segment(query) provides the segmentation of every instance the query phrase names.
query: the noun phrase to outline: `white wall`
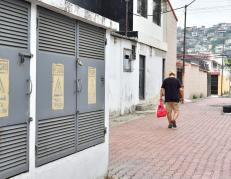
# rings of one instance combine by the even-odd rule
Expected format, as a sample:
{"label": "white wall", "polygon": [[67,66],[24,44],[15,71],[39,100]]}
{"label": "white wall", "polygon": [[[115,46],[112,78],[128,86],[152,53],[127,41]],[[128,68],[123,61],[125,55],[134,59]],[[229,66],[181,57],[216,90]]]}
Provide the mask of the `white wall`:
{"label": "white wall", "polygon": [[133,63],[134,71],[132,72],[124,72],[123,69],[123,52],[124,48],[128,49],[132,49],[132,44],[136,44],[134,41],[134,43],[128,40],[122,39],[118,37],[111,36],[108,40],[108,44],[109,54],[108,58],[110,62],[109,71],[109,101],[110,111],[111,115],[122,115],[126,113],[133,112],[135,108],[135,105],[139,103],[139,85],[138,81],[139,77],[139,61],[136,59]]}
{"label": "white wall", "polygon": [[[42,166],[38,168],[31,168],[30,172],[28,173],[19,175],[15,177],[12,178],[15,179],[53,179],[51,178],[58,179],[91,179],[102,178],[106,175],[107,171],[108,163],[108,135],[107,133],[106,141],[105,143],[89,149],[69,156],[50,163]],[[33,162],[35,161],[30,158],[30,163],[35,163]],[[106,119],[108,122],[108,117]]]}
{"label": "white wall", "polygon": [[[33,120],[30,124],[29,145],[29,172],[13,177],[13,179],[94,179],[103,178],[107,173],[108,168],[109,152],[109,129],[105,137],[105,143],[96,146],[60,159],[37,168],[35,168],[35,135],[36,113],[36,91],[34,90],[31,95],[30,108],[30,114],[33,118]],[[37,12],[36,5],[32,2],[31,15],[31,33],[30,31],[31,39],[30,44],[31,48],[31,52],[34,56],[31,60],[31,79],[35,90],[36,88],[36,46],[37,42],[36,25],[36,16]],[[109,128],[109,104],[108,100],[109,88],[109,66],[111,66],[109,59],[109,56],[113,55],[108,53],[108,46],[106,46],[106,50],[105,69],[106,69],[105,76],[105,127]],[[107,30],[106,38],[110,38],[110,32],[111,31]],[[103,24],[100,25],[103,26]]]}
{"label": "white wall", "polygon": [[197,65],[187,63],[185,67],[185,74],[184,91],[184,95],[185,99],[192,99],[194,95],[195,96],[200,97],[201,94],[204,97],[208,96],[207,95],[207,72],[206,72],[199,70],[199,66]]}
{"label": "white wall", "polygon": [[[168,75],[170,71],[175,71],[176,73],[176,68],[177,44],[177,21],[173,12],[170,12],[166,14],[166,37],[168,45],[168,50],[167,52],[165,64],[166,64],[165,71],[165,77],[168,77]],[[168,2],[168,9],[170,9],[170,6]]]}
{"label": "white wall", "polygon": [[[136,54],[136,59],[133,63],[133,72],[123,72],[123,52],[124,48],[131,49],[133,43],[132,41],[113,36],[111,36],[108,48],[111,54],[109,58],[110,63],[109,72],[109,100],[110,114],[113,116],[121,115],[135,111],[135,106],[141,102],[149,104],[155,104],[159,96],[160,88],[162,81],[162,59],[165,53],[146,45],[145,44],[137,43]],[[145,70],[145,100],[139,101],[139,56],[141,55],[145,56],[145,63],[146,61]]]}
{"label": "white wall", "polygon": [[[153,24],[152,16],[148,16],[148,18],[145,18],[141,16],[133,15],[133,30],[139,32],[139,42],[149,45],[162,50],[167,50],[167,43],[163,40],[165,40],[164,36],[164,32],[166,31],[162,30],[165,28],[163,20],[164,19],[162,15],[160,16],[162,17],[161,22],[161,26],[159,26],[154,23]],[[152,0],[148,0],[148,15],[153,14],[153,4],[152,6],[153,1]],[[134,10],[133,11],[134,14],[137,14],[137,0],[134,0],[133,6]]]}
{"label": "white wall", "polygon": [[138,54],[146,56],[145,57],[145,63],[146,61],[145,70],[145,102],[148,104],[156,104],[159,97],[161,84],[162,84],[162,60],[165,53],[160,53],[159,50],[152,48],[143,44],[139,44],[138,49],[139,49]]}

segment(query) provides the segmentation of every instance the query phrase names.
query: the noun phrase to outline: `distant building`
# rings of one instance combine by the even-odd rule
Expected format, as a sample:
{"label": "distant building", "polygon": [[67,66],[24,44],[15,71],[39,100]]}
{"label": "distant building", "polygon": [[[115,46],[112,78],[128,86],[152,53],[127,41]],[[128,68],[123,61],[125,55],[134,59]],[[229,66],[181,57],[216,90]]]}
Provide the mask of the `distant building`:
{"label": "distant building", "polygon": [[186,55],[185,58],[185,75],[183,78],[183,71],[182,73],[183,68],[183,64],[182,57],[183,59],[183,54],[177,54],[177,77],[182,83],[183,81],[185,97],[186,99],[190,99],[204,97],[208,96],[208,88],[207,79],[208,65],[205,60],[208,57],[205,55],[196,54]]}
{"label": "distant building", "polygon": [[222,54],[223,50],[223,45],[219,45],[215,47],[215,53],[218,54]]}
{"label": "distant building", "polygon": [[198,33],[196,32],[192,32],[191,36],[192,34],[192,37],[197,37],[198,35]]}

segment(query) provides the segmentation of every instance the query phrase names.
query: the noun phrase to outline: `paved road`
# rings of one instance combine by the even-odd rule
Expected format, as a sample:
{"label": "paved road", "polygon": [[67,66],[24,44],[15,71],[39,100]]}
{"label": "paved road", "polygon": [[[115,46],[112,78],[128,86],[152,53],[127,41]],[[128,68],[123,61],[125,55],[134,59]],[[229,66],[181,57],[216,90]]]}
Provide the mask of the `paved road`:
{"label": "paved road", "polygon": [[222,115],[220,105],[230,103],[231,105],[231,99],[219,98],[211,98],[199,102],[184,104],[181,108],[181,115],[179,119],[177,129],[167,129],[167,119],[156,119],[154,115],[150,115],[110,129],[110,159],[109,176],[112,178],[120,178],[125,179],[129,178],[136,179],[231,179],[231,115]]}

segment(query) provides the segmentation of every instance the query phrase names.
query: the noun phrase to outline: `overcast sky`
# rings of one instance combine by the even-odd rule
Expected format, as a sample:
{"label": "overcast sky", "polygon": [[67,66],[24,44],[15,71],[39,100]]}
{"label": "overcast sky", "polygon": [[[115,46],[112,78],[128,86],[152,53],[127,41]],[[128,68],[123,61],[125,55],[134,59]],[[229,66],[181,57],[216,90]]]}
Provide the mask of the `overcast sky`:
{"label": "overcast sky", "polygon": [[[200,26],[204,25],[207,27],[209,27],[215,24],[224,22],[227,23],[231,23],[231,0],[196,0],[189,8],[188,6],[187,23],[187,27],[192,26]],[[193,0],[170,0],[170,3],[171,1],[173,7],[176,8],[183,6],[189,3]],[[178,26],[182,26],[183,28],[184,20],[184,9],[179,10],[175,11],[177,15],[178,19]]]}

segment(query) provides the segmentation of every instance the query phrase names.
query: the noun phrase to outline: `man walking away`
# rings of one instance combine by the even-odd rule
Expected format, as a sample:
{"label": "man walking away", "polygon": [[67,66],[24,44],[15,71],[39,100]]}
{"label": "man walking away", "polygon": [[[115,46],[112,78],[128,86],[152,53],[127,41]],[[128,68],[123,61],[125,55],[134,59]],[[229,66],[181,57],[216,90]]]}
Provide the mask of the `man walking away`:
{"label": "man walking away", "polygon": [[180,100],[183,104],[184,99],[183,98],[183,89],[179,80],[175,78],[175,71],[174,73],[173,71],[169,73],[169,77],[164,80],[162,85],[161,88],[160,96],[160,100],[162,100],[162,96],[165,96],[166,107],[167,113],[168,122],[169,122],[168,128],[177,128],[176,121],[179,115],[179,104]]}

